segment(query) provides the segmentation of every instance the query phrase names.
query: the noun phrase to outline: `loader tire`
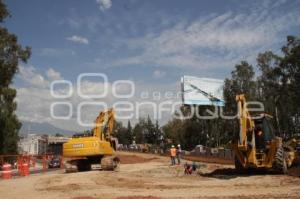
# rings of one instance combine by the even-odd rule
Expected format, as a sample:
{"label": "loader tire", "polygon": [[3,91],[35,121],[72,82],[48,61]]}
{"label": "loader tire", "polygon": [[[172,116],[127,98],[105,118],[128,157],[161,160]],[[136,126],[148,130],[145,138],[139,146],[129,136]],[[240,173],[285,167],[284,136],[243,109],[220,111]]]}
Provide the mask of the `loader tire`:
{"label": "loader tire", "polygon": [[284,147],[279,147],[277,150],[275,157],[275,168],[279,171],[284,174],[287,174],[288,168],[287,170],[287,165],[285,152],[283,148]]}

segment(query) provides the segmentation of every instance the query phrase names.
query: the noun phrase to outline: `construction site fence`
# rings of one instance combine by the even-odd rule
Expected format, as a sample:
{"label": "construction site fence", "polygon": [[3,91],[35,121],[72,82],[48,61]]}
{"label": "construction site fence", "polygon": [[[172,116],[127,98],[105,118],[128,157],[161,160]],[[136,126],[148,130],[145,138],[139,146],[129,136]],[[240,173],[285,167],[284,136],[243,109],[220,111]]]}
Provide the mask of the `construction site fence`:
{"label": "construction site fence", "polygon": [[[197,147],[191,151],[182,150],[181,154],[186,156],[205,157],[212,157],[224,159],[229,160],[233,160],[234,158],[234,154],[233,150],[229,149],[219,148],[214,148],[208,147],[202,146],[204,147]],[[146,153],[157,154],[166,155],[168,156],[170,154],[169,149],[164,149],[157,147],[147,147],[136,145],[137,146],[125,145],[121,145],[118,149],[118,150],[123,151],[133,152]]]}
{"label": "construction site fence", "polygon": [[31,174],[46,171],[48,171],[49,167],[49,162],[55,159],[60,161],[57,167],[55,168],[63,168],[64,166],[64,160],[62,156],[55,155],[55,156],[51,154],[46,154],[42,155],[0,155],[0,177],[2,176],[4,180],[4,173],[7,173],[6,168],[9,168],[9,172],[11,176],[10,179],[11,177],[22,176],[27,176]]}

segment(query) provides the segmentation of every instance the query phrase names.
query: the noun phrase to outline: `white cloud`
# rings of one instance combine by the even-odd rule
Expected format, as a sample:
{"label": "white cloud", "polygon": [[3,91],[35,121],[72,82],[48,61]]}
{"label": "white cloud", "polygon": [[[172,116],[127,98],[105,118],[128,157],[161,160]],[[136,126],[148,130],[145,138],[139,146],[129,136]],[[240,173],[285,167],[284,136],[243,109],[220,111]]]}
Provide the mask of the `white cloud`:
{"label": "white cloud", "polygon": [[33,66],[19,66],[19,70],[20,72],[19,77],[25,82],[31,85],[32,86],[40,88],[44,88],[48,86],[49,85],[49,81],[48,81],[40,74],[37,71]]}
{"label": "white cloud", "polygon": [[152,77],[157,79],[162,78],[166,75],[166,72],[164,71],[159,70],[155,70],[153,73]]}
{"label": "white cloud", "polygon": [[251,59],[250,62],[255,60],[257,53],[271,48],[285,40],[282,34],[286,36],[291,28],[299,27],[300,21],[300,16],[297,9],[284,13],[275,13],[279,10],[275,10],[264,8],[251,9],[250,13],[240,12],[236,13],[228,12],[218,15],[214,14],[200,18],[189,23],[180,20],[174,27],[163,29],[159,34],[149,34],[139,38],[130,39],[123,42],[132,50],[137,50],[141,53],[122,59],[117,60],[111,64],[117,66],[128,65],[155,65],[171,67],[191,68],[201,70],[209,68],[231,67],[242,59]]}
{"label": "white cloud", "polygon": [[49,68],[46,72],[46,74],[50,81],[51,80],[57,80],[62,79],[61,74],[53,69],[51,68]]}
{"label": "white cloud", "polygon": [[25,83],[22,87],[17,87],[17,95],[16,100],[18,104],[17,112],[18,116],[21,120],[40,123],[43,122],[50,122],[53,120],[50,116],[50,105],[56,100],[51,96],[49,86],[50,88],[50,82],[54,80],[62,78],[59,72],[55,71],[54,69],[50,68],[46,71],[46,75],[40,74],[34,66],[24,66],[20,65],[19,68],[20,72],[17,77]]}
{"label": "white cloud", "polygon": [[110,9],[112,5],[112,0],[96,0],[96,1],[99,5],[99,7],[102,11]]}
{"label": "white cloud", "polygon": [[65,38],[68,40],[76,43],[83,44],[89,44],[89,40],[87,38],[75,35],[74,35],[70,37]]}
{"label": "white cloud", "polygon": [[75,55],[76,54],[75,51],[68,49],[63,49],[47,48],[42,48],[37,51],[37,55],[38,54],[42,56],[51,56],[51,57],[66,56]]}
{"label": "white cloud", "polygon": [[50,94],[49,89],[43,88],[28,87],[25,87],[21,88],[17,88],[17,95],[16,99],[18,106],[17,110],[17,114],[20,119],[25,121],[41,123],[43,122],[47,122],[51,120],[49,108],[52,101],[51,98]]}

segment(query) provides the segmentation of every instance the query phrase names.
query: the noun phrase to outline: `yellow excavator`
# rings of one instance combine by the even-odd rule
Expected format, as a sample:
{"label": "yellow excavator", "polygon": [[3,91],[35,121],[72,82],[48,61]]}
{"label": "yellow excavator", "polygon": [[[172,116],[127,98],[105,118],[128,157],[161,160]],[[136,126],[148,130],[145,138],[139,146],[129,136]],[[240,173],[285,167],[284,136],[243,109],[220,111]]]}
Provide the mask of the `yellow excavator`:
{"label": "yellow excavator", "polygon": [[235,166],[236,170],[241,171],[246,171],[252,168],[257,169],[261,168],[268,169],[273,169],[278,170],[284,173],[287,173],[287,169],[292,166],[295,159],[295,152],[293,148],[287,146],[283,144],[282,138],[275,136],[274,130],[271,122],[272,116],[264,113],[255,116],[251,116],[248,110],[245,95],[236,95],[236,100],[238,105],[238,109],[239,123],[240,126],[238,139],[233,142],[233,147],[235,154]]}
{"label": "yellow excavator", "polygon": [[104,112],[100,112],[95,121],[95,126],[90,134],[76,134],[67,142],[63,144],[63,154],[64,158],[68,160],[65,165],[66,172],[86,171],[91,169],[114,170],[118,167],[119,162],[119,158],[115,154],[117,143],[117,139],[113,137],[114,117],[114,109],[110,109]]}

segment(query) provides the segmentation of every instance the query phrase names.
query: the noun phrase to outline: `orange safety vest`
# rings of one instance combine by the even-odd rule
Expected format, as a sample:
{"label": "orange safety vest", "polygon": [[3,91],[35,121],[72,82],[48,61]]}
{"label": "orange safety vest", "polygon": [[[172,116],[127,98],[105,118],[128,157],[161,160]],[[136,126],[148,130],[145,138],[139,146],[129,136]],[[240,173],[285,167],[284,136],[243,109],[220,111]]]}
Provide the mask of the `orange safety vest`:
{"label": "orange safety vest", "polygon": [[175,157],[176,155],[176,148],[171,148],[170,152],[172,157]]}

